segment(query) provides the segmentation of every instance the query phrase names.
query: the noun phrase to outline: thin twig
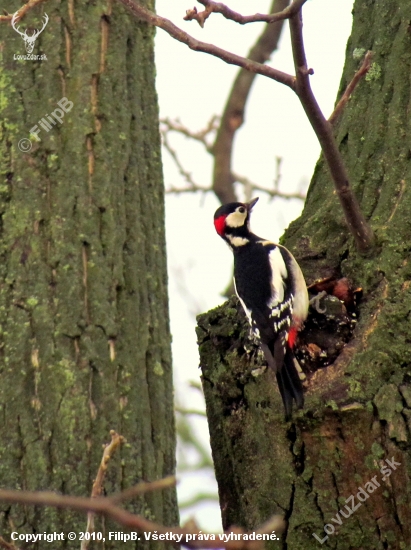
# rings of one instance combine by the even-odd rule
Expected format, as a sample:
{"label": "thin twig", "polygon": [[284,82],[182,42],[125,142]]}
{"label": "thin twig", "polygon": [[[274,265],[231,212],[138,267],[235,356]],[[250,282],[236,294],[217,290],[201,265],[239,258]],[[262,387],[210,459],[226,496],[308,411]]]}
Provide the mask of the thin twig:
{"label": "thin twig", "polygon": [[[179,121],[174,121],[170,119],[164,119],[162,122],[161,132],[163,140],[163,145],[170,155],[177,167],[180,174],[188,184],[188,187],[181,188],[172,186],[167,188],[166,193],[171,194],[195,193],[198,192],[207,193],[215,190],[213,186],[209,187],[200,185],[193,180],[192,173],[185,169],[179,157],[177,152],[171,145],[168,138],[168,132],[173,131],[203,144],[206,150],[212,154],[211,149],[207,141],[207,135],[215,129],[215,121],[218,117],[214,117],[205,129],[196,132],[191,130],[186,127]],[[246,190],[245,194],[250,200],[252,195],[255,191],[267,193],[272,198],[296,199],[305,200],[305,194],[301,192],[287,193],[279,190],[278,186],[279,178],[279,166],[282,160],[277,158],[276,162],[277,168],[274,184],[274,189],[270,189],[259,185],[253,182],[244,176],[234,173],[230,173],[230,181],[242,184]]]}
{"label": "thin twig", "polygon": [[296,92],[319,141],[330,171],[347,223],[357,245],[357,249],[361,252],[365,252],[372,248],[374,241],[374,235],[360,208],[349,182],[348,174],[334,136],[331,124],[326,120],[318,104],[310,86],[309,75],[313,73],[312,69],[308,69],[306,60],[302,30],[302,16],[300,12],[290,18],[290,30],[294,62],[296,73]]}
{"label": "thin twig", "polygon": [[299,11],[303,5],[308,0],[295,0],[290,6],[285,8],[280,11],[270,9],[274,13],[266,14],[255,13],[254,15],[244,16],[234,11],[224,4],[209,0],[198,0],[198,2],[205,6],[205,10],[198,12],[196,8],[187,11],[184,20],[188,21],[193,20],[197,20],[201,27],[204,27],[204,22],[213,12],[222,14],[225,18],[240,24],[245,24],[255,22],[260,22],[273,23],[287,19]]}
{"label": "thin twig", "polygon": [[[17,12],[18,14],[16,18],[16,21],[20,20],[27,12],[39,4],[45,1],[46,0],[30,0],[20,8]],[[6,15],[0,15],[0,22],[7,21],[11,21],[13,17],[14,14],[8,14]]]}
{"label": "thin twig", "polygon": [[281,178],[281,167],[283,159],[278,154],[275,158],[276,163],[275,178],[273,184],[274,182],[274,189],[278,191]]}
{"label": "thin twig", "polygon": [[[93,483],[91,495],[91,498],[95,498],[100,497],[103,489],[103,484],[109,461],[116,450],[125,440],[124,437],[118,434],[114,430],[110,430],[111,442],[104,447],[103,455],[97,474],[96,478]],[[95,528],[94,521],[94,513],[90,511],[88,512],[86,532],[92,534]],[[86,537],[82,539],[81,550],[87,550],[90,543],[91,537],[87,539]]]}
{"label": "thin twig", "polygon": [[[198,132],[193,132],[180,123],[182,122],[165,119],[163,122],[166,128],[161,128],[161,134],[163,138],[163,145],[173,160],[180,174],[188,184],[188,187],[176,187],[172,186],[167,188],[166,192],[169,194],[198,193],[196,192],[207,193],[214,191],[214,187],[201,185],[194,181],[192,174],[185,169],[179,157],[177,152],[171,145],[168,139],[168,131],[171,130],[202,143],[208,151],[206,137],[208,132],[212,131],[210,124],[207,128]],[[254,191],[265,193],[272,198],[295,199],[305,200],[305,194],[300,192],[292,193],[286,193],[278,189],[279,171],[279,163],[277,158],[277,169],[273,190],[254,183],[249,179],[239,174],[233,173],[230,174],[230,181],[241,183],[246,190],[246,196],[250,199]]]}
{"label": "thin twig", "polygon": [[[158,535],[171,536],[181,536],[181,543],[190,548],[220,548],[224,547],[228,550],[256,550],[262,547],[264,541],[258,541],[246,540],[220,540],[219,535],[214,535],[214,540],[197,540],[198,531],[191,532],[186,528],[164,526],[149,520],[141,516],[133,514],[113,504],[109,499],[104,497],[88,498],[61,495],[51,492],[37,492],[6,490],[0,490],[0,501],[26,505],[47,506],[64,509],[68,508],[80,511],[100,513],[125,527],[140,533],[156,531]],[[285,531],[285,523],[281,516],[274,516],[254,532],[259,533],[271,533],[275,531],[277,535]],[[237,532],[247,534],[241,528],[231,528]]]}
{"label": "thin twig", "polygon": [[188,187],[182,187],[168,186],[166,190],[166,194],[177,195],[196,193],[200,192],[201,193],[207,193],[212,192],[212,188],[210,187],[203,187],[199,185],[191,185]]}
{"label": "thin twig", "polygon": [[365,56],[362,65],[354,75],[351,81],[344,92],[330,117],[329,116],[328,122],[333,125],[335,124],[346,104],[350,98],[356,87],[360,81],[368,72],[371,66],[372,52],[368,51]]}
{"label": "thin twig", "polygon": [[[233,146],[236,133],[243,124],[246,105],[256,74],[241,68],[236,77],[226,103],[216,138],[212,150],[214,156],[213,187],[214,192],[222,203],[233,202],[237,200],[234,188],[232,169]],[[249,52],[247,57],[253,61],[263,65],[277,48],[282,31],[284,22],[280,21],[272,25],[267,25]],[[273,0],[270,10],[274,12],[284,12],[290,0]]]}
{"label": "thin twig", "polygon": [[187,409],[179,407],[175,407],[175,410],[176,412],[186,416],[189,415],[199,416],[202,417],[206,418],[206,412],[201,410],[195,409]]}
{"label": "thin twig", "polygon": [[[167,132],[162,132],[163,144],[164,148],[168,151],[174,162],[177,167],[180,174],[185,180],[188,183],[189,187],[184,189],[187,191],[207,191],[208,189],[197,184],[194,180],[191,173],[191,172],[186,171],[179,158],[176,150],[170,144],[168,139]],[[170,190],[167,191],[170,192]]]}
{"label": "thin twig", "polygon": [[267,194],[272,198],[294,199],[305,200],[306,196],[303,192],[288,193],[281,191],[275,188],[271,189],[264,187],[252,182],[247,178],[243,176],[237,174],[233,174],[234,180],[240,183],[246,187],[250,190],[252,195],[254,191],[263,192]]}
{"label": "thin twig", "polygon": [[164,30],[175,39],[185,44],[192,50],[204,52],[219,58],[229,64],[240,66],[254,73],[261,74],[266,76],[294,89],[295,79],[293,76],[273,68],[267,65],[255,62],[243,57],[227,51],[214,45],[197,40],[179,28],[167,19],[157,15],[147,9],[134,0],[117,0],[126,7],[138,18],[149,24],[156,26]]}
{"label": "thin twig", "polygon": [[175,476],[170,476],[156,481],[150,482],[142,482],[133,487],[132,487],[112,496],[106,498],[113,504],[117,504],[126,500],[128,500],[138,495],[144,494],[148,492],[157,491],[175,487],[176,483],[176,479]]}
{"label": "thin twig", "polygon": [[181,123],[179,119],[173,120],[169,118],[160,119],[160,131],[163,136],[172,131],[173,131],[200,143],[204,146],[207,152],[211,153],[212,144],[208,140],[209,136],[214,134],[218,130],[219,124],[219,116],[214,115],[210,120],[205,128],[196,132],[192,131]]}
{"label": "thin twig", "polygon": [[[276,189],[272,189],[264,187],[252,182],[247,178],[238,174],[233,173],[233,181],[243,184],[248,192],[247,197],[251,191],[251,196],[254,191],[266,193],[271,199],[276,198],[305,200],[306,196],[303,192],[287,193]],[[180,194],[195,193],[199,192],[204,193],[208,193],[213,191],[213,187],[204,187],[196,184],[190,181],[190,187],[177,187],[171,186],[166,189],[166,194]]]}
{"label": "thin twig", "polygon": [[[268,193],[271,198],[278,197],[304,199],[305,195],[301,193],[288,194],[279,191],[277,186],[273,190],[265,188],[251,182],[248,178],[232,173],[232,161],[233,145],[236,133],[243,123],[246,104],[256,74],[242,68],[238,73],[232,87],[223,112],[214,144],[211,146],[206,138],[211,130],[216,130],[215,119],[205,130],[198,132],[193,132],[186,128],[178,121],[163,120],[166,127],[201,142],[214,158],[213,182],[212,189],[222,203],[237,201],[233,183],[238,182],[242,184],[248,192],[259,191]],[[280,17],[279,23],[266,26],[264,30],[250,50],[246,58],[259,63],[265,63],[276,49],[282,32],[283,22]],[[209,188],[196,184],[193,179],[191,173],[186,171],[178,158],[176,151],[171,148],[169,141],[165,139],[164,145],[174,160],[180,173],[189,185],[188,187],[183,189],[174,187],[168,188],[167,193],[202,192],[207,192]],[[290,0],[273,0],[270,10],[273,14],[280,13],[292,13],[298,5],[294,2],[292,11],[288,6]],[[224,5],[213,3],[220,8]],[[228,11],[234,13],[225,6]],[[165,138],[164,129],[162,133]]]}

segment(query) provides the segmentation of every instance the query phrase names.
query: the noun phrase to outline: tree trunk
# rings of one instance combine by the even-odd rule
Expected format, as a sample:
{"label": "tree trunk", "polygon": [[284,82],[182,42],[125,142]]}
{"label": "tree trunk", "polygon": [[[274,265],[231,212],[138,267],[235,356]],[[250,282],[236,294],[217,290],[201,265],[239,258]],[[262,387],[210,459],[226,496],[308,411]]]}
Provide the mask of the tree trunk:
{"label": "tree trunk", "polygon": [[[72,495],[88,496],[102,456],[102,444],[109,441],[112,428],[128,440],[110,461],[104,490],[110,494],[144,480],[155,480],[175,472],[175,454],[170,337],[168,317],[163,191],[158,124],[157,98],[154,85],[153,29],[138,22],[117,5],[49,1],[33,9],[19,23],[20,29],[41,28],[43,14],[48,13],[49,23],[37,40],[33,54],[46,54],[47,61],[16,61],[13,56],[25,54],[23,39],[10,27],[2,27],[2,108],[0,213],[1,217],[0,350],[0,486],[28,490],[52,490]],[[79,548],[80,541],[67,542],[67,532],[85,532],[86,516],[69,511],[4,505],[0,504],[0,534],[10,541],[10,533],[65,532],[66,540],[58,548]],[[178,523],[175,491],[168,490],[133,499],[128,509],[169,525]],[[99,520],[96,527],[106,538],[104,548],[134,548],[136,543],[110,542],[106,533],[120,528]],[[59,109],[58,101],[65,110],[58,121],[48,127],[40,120]],[[19,151],[18,142],[29,137],[33,145],[30,152]],[[21,2],[12,2],[7,9],[18,10]]]}
{"label": "tree trunk", "polygon": [[339,549],[407,549],[411,543],[411,385],[411,283],[410,241],[411,197],[409,190],[411,176],[410,145],[411,4],[407,0],[376,2],[357,0],[354,10],[354,21],[341,86],[341,93],[358,67],[358,50],[374,52],[373,67],[348,104],[336,132],[355,191],[378,239],[378,249],[367,258],[359,255],[349,234],[326,167],[321,159],[314,173],[303,214],[287,230],[283,243],[294,252],[309,282],[332,275],[347,277],[354,286],[363,288],[364,298],[359,310],[360,316],[352,338],[334,363],[307,376],[306,407],[286,425],[278,391],[268,372],[256,372],[260,359],[245,351],[254,348],[247,340],[245,320],[237,315],[235,302],[231,302],[199,318],[200,353],[213,453],[216,467],[224,525],[239,524],[253,528],[275,512],[283,513],[290,523],[281,547],[295,550],[328,547]]}

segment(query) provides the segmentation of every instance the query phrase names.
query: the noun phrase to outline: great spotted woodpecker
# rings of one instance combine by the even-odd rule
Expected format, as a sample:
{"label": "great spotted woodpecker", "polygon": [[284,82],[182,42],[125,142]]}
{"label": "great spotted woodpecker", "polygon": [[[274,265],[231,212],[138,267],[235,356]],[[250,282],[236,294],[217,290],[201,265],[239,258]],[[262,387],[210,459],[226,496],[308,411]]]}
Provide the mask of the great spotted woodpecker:
{"label": "great spotted woodpecker", "polygon": [[286,418],[290,418],[294,399],[298,408],[302,408],[304,403],[303,388],[294,361],[296,361],[292,350],[296,340],[296,336],[307,316],[309,302],[306,284],[300,267],[290,252],[284,247],[259,237],[250,231],[250,213],[258,198],[248,203],[237,202],[224,205],[217,209],[214,216],[214,223],[216,231],[228,244],[234,255],[234,280],[236,293],[248,318],[253,332],[259,342],[269,367],[275,372],[280,392],[285,408]]}

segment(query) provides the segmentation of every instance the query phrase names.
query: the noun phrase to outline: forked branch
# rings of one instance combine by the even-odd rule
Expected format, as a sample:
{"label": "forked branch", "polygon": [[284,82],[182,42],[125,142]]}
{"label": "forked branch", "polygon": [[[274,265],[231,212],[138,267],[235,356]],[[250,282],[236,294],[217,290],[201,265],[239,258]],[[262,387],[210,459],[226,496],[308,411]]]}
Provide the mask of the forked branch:
{"label": "forked branch", "polygon": [[[244,121],[246,105],[256,74],[244,69],[240,68],[234,81],[221,117],[214,117],[205,129],[199,132],[192,132],[178,121],[163,120],[161,127],[164,146],[172,157],[180,173],[189,186],[182,188],[174,187],[168,188],[167,192],[176,193],[194,192],[199,191],[204,192],[213,191],[222,203],[232,202],[238,199],[233,185],[237,182],[244,186],[245,194],[255,191],[268,193],[271,198],[279,197],[304,199],[305,195],[301,192],[289,193],[281,191],[277,184],[272,188],[263,187],[234,172],[232,168],[232,163],[234,140],[237,133]],[[172,148],[167,135],[169,131],[174,131],[202,143],[208,153],[212,155],[214,161],[213,180],[211,186],[199,185],[193,180],[191,173],[184,169],[176,151]],[[289,0],[273,0],[270,9],[272,15],[282,14],[280,18],[275,18],[275,23],[265,26],[263,31],[249,51],[247,58],[262,64],[266,62],[277,48],[284,24],[283,18],[289,11]],[[225,5],[213,3],[217,10]]]}
{"label": "forked branch", "polygon": [[333,126],[335,124],[339,116],[343,110],[346,104],[349,100],[357,85],[367,73],[371,66],[372,56],[372,52],[368,51],[364,57],[362,65],[354,75],[340,99],[331,115],[328,120]]}
{"label": "forked branch", "polygon": [[[87,512],[99,513],[116,521],[119,525],[138,532],[142,534],[155,532],[159,535],[165,535],[170,541],[170,535],[178,536],[178,541],[189,548],[225,548],[229,550],[263,550],[263,540],[248,540],[247,532],[240,528],[236,527],[231,528],[229,532],[234,532],[239,535],[238,540],[221,540],[219,534],[208,540],[197,539],[200,531],[191,525],[186,527],[171,527],[158,524],[143,517],[129,512],[118,506],[109,498],[103,497],[91,498],[75,497],[62,495],[52,492],[37,492],[6,490],[0,490],[0,501],[25,505],[48,506],[63,509],[70,509]],[[270,534],[274,531],[277,536],[285,531],[285,523],[281,516],[274,516],[254,532],[260,534]]]}
{"label": "forked branch", "polygon": [[[232,170],[232,163],[234,140],[236,134],[244,122],[245,111],[246,105],[256,74],[240,68],[236,77],[226,103],[212,151],[214,157],[213,190],[222,203],[235,202],[236,198],[233,184],[236,180]],[[248,58],[256,62],[263,64],[268,60],[273,52],[277,49],[283,26],[284,20],[266,26],[248,54]],[[290,0],[273,0],[271,7],[272,12],[285,13]]]}
{"label": "forked branch", "polygon": [[245,24],[255,22],[261,22],[272,23],[285,20],[289,18],[300,10],[303,5],[307,0],[294,0],[290,5],[279,11],[277,9],[270,14],[262,14],[258,13],[250,16],[244,16],[238,13],[221,3],[210,0],[198,0],[200,4],[205,5],[205,10],[199,13],[195,7],[191,10],[187,10],[184,20],[197,20],[202,27],[204,26],[204,22],[213,12],[222,14],[225,18],[240,24]]}
{"label": "forked branch", "polygon": [[[125,441],[124,438],[113,430],[110,431],[111,442],[104,447],[103,455],[97,474],[96,478],[93,483],[91,495],[91,498],[95,498],[100,497],[103,490],[103,485],[108,466],[108,463],[116,449]],[[88,511],[86,532],[90,534],[94,532],[94,513]],[[85,537],[82,541],[80,550],[87,550],[90,543],[91,537]]]}
{"label": "forked branch", "polygon": [[14,15],[16,14],[15,21],[19,21],[27,12],[39,4],[45,1],[46,0],[30,0],[25,4],[14,14],[10,14],[6,12],[6,14],[2,15],[0,15],[0,22],[7,21],[12,21]]}
{"label": "forked branch", "polygon": [[[132,514],[119,506],[122,502],[135,496],[152,491],[168,489],[175,486],[176,481],[173,476],[149,483],[143,482],[110,497],[101,497],[104,479],[110,458],[117,448],[124,442],[124,437],[111,430],[111,443],[105,446],[102,459],[93,486],[91,498],[74,497],[62,495],[52,492],[37,492],[6,490],[0,490],[0,501],[28,505],[48,506],[64,509],[71,509],[88,512],[88,520],[87,531],[91,534],[94,530],[94,514],[99,513],[112,519],[124,527],[137,531],[141,534],[155,532],[159,535],[164,535],[164,539],[158,539],[178,542],[190,548],[225,548],[229,550],[262,550],[264,545],[262,540],[255,537],[251,541],[246,531],[238,527],[234,527],[230,530],[241,536],[236,540],[231,540],[227,537],[221,539],[219,535],[210,535],[207,541],[197,537],[201,533],[193,520],[183,527],[170,527],[155,523],[139,515]],[[277,536],[285,530],[285,523],[281,516],[274,516],[254,532],[262,535],[275,532]],[[17,550],[13,543],[9,543],[0,536],[0,546],[8,550]],[[83,543],[81,549],[86,550],[88,543]]]}
{"label": "forked branch", "polygon": [[294,87],[295,79],[293,76],[261,63],[256,62],[233,53],[227,51],[212,44],[200,41],[191,36],[175,25],[169,20],[155,14],[141,5],[135,0],[117,0],[126,7],[138,18],[149,24],[163,29],[171,36],[177,40],[187,45],[192,50],[210,54],[221,59],[229,64],[236,65],[255,73],[264,75],[285,85],[292,88]]}
{"label": "forked branch", "polygon": [[[220,58],[228,63],[237,65],[256,74],[261,74],[288,86],[296,92],[319,141],[326,161],[350,231],[360,252],[366,252],[374,246],[374,235],[360,208],[359,204],[351,188],[346,168],[333,133],[331,123],[326,120],[318,104],[310,86],[309,77],[314,71],[307,67],[302,30],[302,17],[301,8],[305,1],[294,1],[288,9],[288,13],[284,18],[289,18],[295,71],[295,77],[272,68],[264,64],[241,57],[221,49],[216,46],[198,41],[177,27],[168,20],[149,12],[134,0],[117,0],[127,7],[138,17],[146,22],[164,29],[173,37],[189,46],[193,50],[205,52]],[[225,17],[234,20],[238,19],[237,14],[224,5],[206,0],[200,2],[211,12],[223,13]],[[261,20],[260,14],[252,16],[241,16],[243,23]],[[369,70],[365,68],[360,74],[359,79]],[[290,10],[292,6],[298,9],[290,14]]]}
{"label": "forked branch", "polygon": [[309,76],[313,70],[308,68],[306,58],[302,30],[302,14],[299,12],[290,18],[290,28],[294,62],[296,74],[296,92],[319,141],[338,195],[347,223],[356,243],[357,249],[361,252],[365,252],[374,246],[374,235],[360,208],[359,204],[351,188],[347,171],[343,159],[336,142],[331,124],[325,118],[317,102],[310,85]]}

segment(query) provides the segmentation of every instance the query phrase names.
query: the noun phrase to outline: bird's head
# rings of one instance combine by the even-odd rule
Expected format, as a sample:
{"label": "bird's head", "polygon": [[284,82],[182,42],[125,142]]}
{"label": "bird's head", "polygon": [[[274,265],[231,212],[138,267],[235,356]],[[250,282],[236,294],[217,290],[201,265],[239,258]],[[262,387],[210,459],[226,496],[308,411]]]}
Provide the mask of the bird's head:
{"label": "bird's head", "polygon": [[[247,236],[250,232],[249,224],[251,211],[258,200],[258,197],[247,203],[236,202],[223,205],[217,209],[214,215],[214,225],[218,234],[231,245],[242,244],[246,244]],[[241,243],[241,238],[245,242]]]}

